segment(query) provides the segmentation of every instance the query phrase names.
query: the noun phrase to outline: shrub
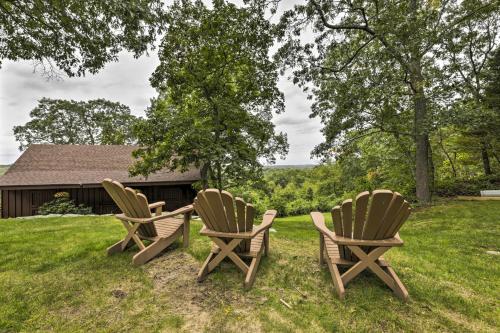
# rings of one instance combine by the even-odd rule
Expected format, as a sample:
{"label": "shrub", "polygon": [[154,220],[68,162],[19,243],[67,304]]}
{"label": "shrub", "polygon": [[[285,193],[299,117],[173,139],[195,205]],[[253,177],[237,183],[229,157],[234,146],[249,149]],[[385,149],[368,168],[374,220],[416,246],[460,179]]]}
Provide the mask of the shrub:
{"label": "shrub", "polygon": [[78,214],[83,215],[92,214],[92,210],[91,207],[86,207],[85,205],[81,204],[77,206],[70,198],[69,193],[65,192],[57,192],[54,196],[54,200],[45,203],[39,207],[38,213],[42,215],[55,214]]}
{"label": "shrub", "polygon": [[440,181],[437,185],[434,191],[437,195],[445,197],[449,197],[459,195],[479,195],[481,190],[495,190],[500,188],[500,177],[497,175],[490,176],[485,176],[479,177],[475,179],[469,180],[459,180],[449,179]]}

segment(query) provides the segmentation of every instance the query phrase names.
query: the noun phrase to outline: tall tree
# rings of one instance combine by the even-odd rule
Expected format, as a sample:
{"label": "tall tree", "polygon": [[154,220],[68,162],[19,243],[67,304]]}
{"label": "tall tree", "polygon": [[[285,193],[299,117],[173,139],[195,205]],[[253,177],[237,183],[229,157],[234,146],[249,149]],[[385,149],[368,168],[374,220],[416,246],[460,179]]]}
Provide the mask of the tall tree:
{"label": "tall tree", "polygon": [[[443,58],[446,62],[444,69],[446,73],[444,85],[449,84],[459,97],[457,102],[452,110],[452,114],[445,114],[453,124],[467,135],[475,137],[479,143],[484,172],[487,176],[492,174],[489,152],[492,138],[491,132],[492,122],[495,118],[491,109],[487,104],[485,93],[487,65],[488,60],[500,41],[499,35],[500,29],[500,21],[497,15],[490,15],[486,12],[478,14],[476,20],[467,20],[456,28],[453,32],[447,35],[447,40],[443,46],[444,50]],[[482,3],[475,0],[464,2],[463,6],[470,9],[478,6]]]}
{"label": "tall tree", "polygon": [[51,75],[59,68],[69,76],[82,75],[87,71],[94,73],[103,67],[105,63],[117,60],[118,53],[122,50],[129,50],[137,57],[147,51],[148,46],[153,44],[164,23],[163,4],[161,0],[141,0],[133,1],[111,0],[88,0],[84,1],[72,0],[28,0],[18,1],[0,0],[0,66],[2,60],[33,60]]}
{"label": "tall tree", "polygon": [[491,139],[492,153],[500,168],[500,135],[499,131],[500,125],[500,45],[493,53],[487,64],[485,94],[485,98],[487,106],[491,112],[491,116],[488,120],[487,125],[488,123],[487,129],[488,135]]}
{"label": "tall tree", "polygon": [[236,185],[261,176],[262,169],[261,160],[266,159],[271,163],[275,161],[275,156],[286,154],[288,147],[285,133],[276,134],[271,119],[274,113],[281,113],[284,109],[283,94],[277,89],[278,69],[268,54],[273,43],[272,26],[264,17],[262,9],[251,7],[239,8],[222,0],[213,0],[211,10],[201,1],[176,1],[169,9],[169,25],[160,48],[160,63],[151,78],[152,85],[159,90],[160,94],[147,111],[147,118],[136,126],[140,144],[145,147],[137,151],[138,162],[131,170],[132,174],[148,174],[166,166],[172,170],[186,170],[191,164],[200,167],[204,186],[212,185],[220,189]]}
{"label": "tall tree", "polygon": [[132,126],[137,117],[131,115],[129,107],[122,104],[100,99],[81,102],[56,99],[43,98],[39,102],[38,106],[30,112],[31,120],[24,125],[13,127],[15,138],[20,144],[20,150],[25,150],[31,143],[72,144],[129,144],[133,142],[132,131]]}
{"label": "tall tree", "polygon": [[[416,194],[419,201],[426,203],[430,201],[431,167],[429,136],[433,123],[432,113],[439,105],[440,86],[435,83],[442,75],[438,67],[437,49],[444,44],[447,36],[463,24],[483,18],[485,14],[497,15],[499,6],[497,1],[477,1],[475,6],[466,6],[467,1],[426,1],[420,0],[398,1],[362,1],[348,0],[332,1],[310,0],[283,14],[281,21],[281,38],[285,43],[278,53],[285,67],[296,67],[293,73],[294,81],[307,87],[311,82],[314,87],[310,96],[316,98],[312,116],[320,116],[333,133],[332,138],[339,138],[349,127],[374,127],[369,123],[375,120],[376,128],[399,135],[410,134],[413,139],[415,154],[415,172]],[[337,82],[343,84],[343,96],[351,95],[354,100],[351,115],[346,111],[339,111],[339,101],[330,99],[332,94],[329,90],[336,89]],[[372,103],[380,102],[377,107],[380,111],[366,121],[367,114],[374,113],[361,100],[366,95],[356,96],[360,91],[368,94]],[[311,43],[305,43],[299,35],[310,27],[316,39]],[[328,156],[331,151],[330,142],[317,147],[315,154]],[[348,106],[348,100],[343,98],[340,109]],[[384,122],[378,116],[383,110]],[[338,112],[345,114],[337,118]]]}

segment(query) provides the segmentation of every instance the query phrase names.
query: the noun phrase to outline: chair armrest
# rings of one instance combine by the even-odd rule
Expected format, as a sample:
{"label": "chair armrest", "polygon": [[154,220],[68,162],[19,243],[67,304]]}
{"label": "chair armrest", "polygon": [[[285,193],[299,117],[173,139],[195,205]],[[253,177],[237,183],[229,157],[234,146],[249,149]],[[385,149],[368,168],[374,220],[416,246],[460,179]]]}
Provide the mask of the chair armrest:
{"label": "chair armrest", "polygon": [[225,238],[240,239],[249,239],[253,238],[253,232],[250,231],[246,232],[238,233],[222,232],[214,231],[210,229],[209,229],[205,226],[204,225],[200,231],[200,234],[203,235],[211,237]]}
{"label": "chair armrest", "polygon": [[345,245],[350,246],[348,245],[359,246],[369,246],[388,247],[403,246],[404,242],[400,239],[398,235],[392,238],[383,239],[377,240],[365,240],[353,239],[340,236],[334,235],[332,239],[336,244],[341,245]]}
{"label": "chair armrest", "polygon": [[341,245],[364,246],[386,246],[390,247],[403,245],[403,241],[399,238],[399,234],[397,234],[392,238],[377,240],[364,240],[354,239],[338,236],[333,232],[327,228],[325,223],[323,214],[319,212],[311,212],[310,215],[317,230],[321,233],[329,238],[336,244]]}
{"label": "chair armrest", "polygon": [[252,233],[252,238],[256,236],[258,234],[270,228],[277,214],[277,210],[267,210],[264,215],[263,218],[262,223],[255,228]]}
{"label": "chair armrest", "polygon": [[166,218],[175,216],[181,214],[188,214],[192,212],[193,210],[193,205],[188,205],[171,212],[167,212],[163,213],[160,215],[152,217],[146,218],[139,218],[129,217],[124,214],[119,214],[115,215],[115,217],[121,220],[136,223],[149,223],[160,220]]}
{"label": "chair armrest", "polygon": [[180,208],[171,212],[167,212],[162,215],[166,217],[170,217],[181,214],[193,213],[191,212],[195,209],[194,208],[192,204]]}
{"label": "chair armrest", "polygon": [[163,201],[158,201],[160,202],[153,203],[148,205],[148,207],[150,211],[154,209],[155,211],[155,216],[160,216],[162,213],[162,208],[165,204],[165,202]]}
{"label": "chair armrest", "polygon": [[156,202],[148,205],[148,206],[150,210],[153,209],[160,207],[165,205],[165,202],[163,201],[158,201],[160,202]]}
{"label": "chair armrest", "polygon": [[326,226],[324,217],[322,213],[320,212],[311,212],[310,215],[312,220],[315,227],[319,232],[327,235],[328,234],[335,234],[329,230]]}
{"label": "chair armrest", "polygon": [[211,237],[227,238],[240,239],[252,239],[260,233],[270,228],[277,213],[275,210],[269,210],[264,214],[262,223],[254,228],[254,230],[245,232],[238,233],[222,232],[214,231],[209,229],[205,226],[200,230],[200,234]]}

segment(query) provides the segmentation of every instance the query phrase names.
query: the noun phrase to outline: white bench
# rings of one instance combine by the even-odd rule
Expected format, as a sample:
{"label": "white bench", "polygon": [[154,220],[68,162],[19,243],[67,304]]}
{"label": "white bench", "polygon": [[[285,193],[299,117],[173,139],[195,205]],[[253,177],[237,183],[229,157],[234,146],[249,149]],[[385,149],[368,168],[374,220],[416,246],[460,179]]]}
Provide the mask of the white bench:
{"label": "white bench", "polygon": [[500,190],[482,190],[484,191],[480,191],[482,197],[500,197]]}

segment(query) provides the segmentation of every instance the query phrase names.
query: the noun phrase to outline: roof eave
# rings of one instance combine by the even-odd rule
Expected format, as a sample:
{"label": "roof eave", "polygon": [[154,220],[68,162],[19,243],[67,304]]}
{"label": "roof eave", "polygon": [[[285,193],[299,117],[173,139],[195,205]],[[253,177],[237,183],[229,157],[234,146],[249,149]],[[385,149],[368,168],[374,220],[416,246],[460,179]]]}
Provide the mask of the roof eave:
{"label": "roof eave", "polygon": [[[0,190],[13,190],[44,189],[51,189],[58,188],[56,189],[73,188],[95,188],[102,187],[102,183],[91,183],[87,184],[51,184],[29,185],[0,185]],[[182,181],[169,181],[139,182],[123,182],[123,185],[128,186],[156,186],[167,185],[165,186],[174,185],[190,185],[194,183],[199,180],[184,180]]]}

